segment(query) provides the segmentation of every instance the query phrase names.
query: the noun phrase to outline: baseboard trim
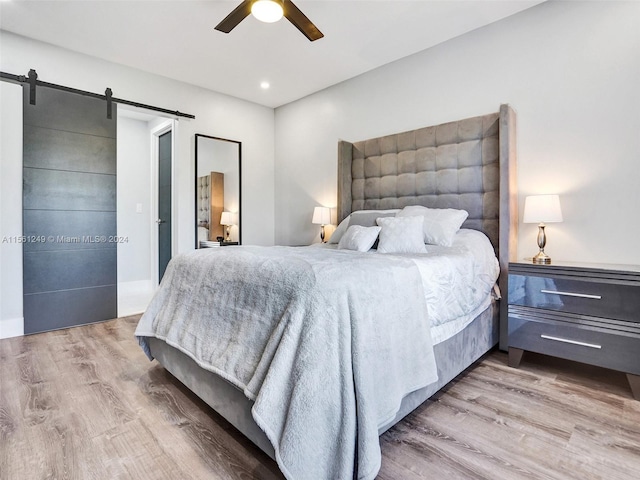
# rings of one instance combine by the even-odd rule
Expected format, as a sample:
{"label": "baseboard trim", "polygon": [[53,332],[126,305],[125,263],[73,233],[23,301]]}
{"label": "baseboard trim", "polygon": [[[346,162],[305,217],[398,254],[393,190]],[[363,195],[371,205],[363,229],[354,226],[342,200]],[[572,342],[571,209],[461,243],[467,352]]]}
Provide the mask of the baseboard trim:
{"label": "baseboard trim", "polygon": [[11,338],[15,337],[24,336],[24,320],[23,316],[18,318],[6,319],[0,319],[0,339]]}

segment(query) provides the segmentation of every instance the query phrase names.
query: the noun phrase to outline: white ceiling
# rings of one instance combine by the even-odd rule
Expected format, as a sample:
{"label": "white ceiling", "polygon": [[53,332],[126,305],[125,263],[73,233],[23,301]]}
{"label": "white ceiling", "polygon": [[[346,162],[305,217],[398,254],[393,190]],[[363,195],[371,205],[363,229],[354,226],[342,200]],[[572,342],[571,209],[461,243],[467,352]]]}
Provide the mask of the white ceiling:
{"label": "white ceiling", "polygon": [[[0,28],[72,50],[200,86],[270,107],[277,107],[498,20],[542,2],[544,0],[409,0],[350,0],[298,0],[294,2],[326,36],[311,43],[285,18],[274,24],[264,24],[249,16],[228,35],[213,29],[241,0],[204,1],[182,0],[163,1],[151,0],[40,1],[26,0],[6,0],[0,2]],[[261,81],[267,81],[272,85],[267,91],[260,88]]]}

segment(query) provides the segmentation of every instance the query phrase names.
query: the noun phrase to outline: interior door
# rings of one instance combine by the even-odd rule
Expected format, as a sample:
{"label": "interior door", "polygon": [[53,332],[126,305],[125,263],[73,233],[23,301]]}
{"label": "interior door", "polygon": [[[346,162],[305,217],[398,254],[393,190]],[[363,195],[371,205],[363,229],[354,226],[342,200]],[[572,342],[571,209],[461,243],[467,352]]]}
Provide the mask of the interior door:
{"label": "interior door", "polygon": [[158,212],[159,216],[157,221],[158,225],[158,267],[159,265],[158,280],[160,281],[164,275],[167,265],[171,258],[172,247],[171,240],[172,225],[171,210],[172,160],[172,132],[170,131],[159,136],[158,143]]}
{"label": "interior door", "polygon": [[107,106],[104,100],[39,86],[35,105],[30,104],[29,89],[24,87],[23,164],[23,287],[24,332],[29,334],[106,320],[117,317],[117,245],[114,239],[116,235],[116,113],[107,119]]}

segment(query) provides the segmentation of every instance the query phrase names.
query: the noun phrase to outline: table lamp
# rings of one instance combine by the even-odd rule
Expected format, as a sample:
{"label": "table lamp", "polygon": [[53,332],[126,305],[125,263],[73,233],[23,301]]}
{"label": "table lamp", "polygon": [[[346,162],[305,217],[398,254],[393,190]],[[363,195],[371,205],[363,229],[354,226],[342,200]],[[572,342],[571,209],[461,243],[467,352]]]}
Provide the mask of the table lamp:
{"label": "table lamp", "polygon": [[563,219],[558,195],[534,195],[525,197],[523,223],[538,223],[538,232],[537,241],[539,248],[539,253],[533,257],[533,263],[538,264],[551,264],[551,258],[545,254],[544,249],[546,244],[545,223],[563,222]]}
{"label": "table lamp", "polygon": [[226,235],[225,242],[229,242],[231,241],[230,234],[230,226],[234,224],[233,215],[231,212],[222,212],[221,217],[220,224],[226,226]]}
{"label": "table lamp", "polygon": [[331,217],[331,212],[329,207],[314,207],[312,222],[313,224],[317,224],[321,225],[321,235],[320,233],[321,240],[324,244],[325,234],[324,226],[331,223],[330,215]]}

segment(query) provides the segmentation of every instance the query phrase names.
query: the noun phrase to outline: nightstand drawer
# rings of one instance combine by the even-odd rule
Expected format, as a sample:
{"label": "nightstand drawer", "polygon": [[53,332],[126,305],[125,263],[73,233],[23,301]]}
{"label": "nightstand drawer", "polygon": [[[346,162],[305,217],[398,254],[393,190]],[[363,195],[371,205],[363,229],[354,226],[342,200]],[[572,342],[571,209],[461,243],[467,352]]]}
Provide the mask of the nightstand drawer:
{"label": "nightstand drawer", "polygon": [[509,347],[517,348],[613,369],[638,375],[640,371],[640,351],[638,347],[640,339],[640,328],[634,333],[610,329],[605,326],[599,327],[546,319],[541,315],[532,314],[528,315],[525,310],[517,307],[509,310]]}
{"label": "nightstand drawer", "polygon": [[617,284],[598,279],[583,279],[528,275],[509,275],[509,300],[511,304],[578,314],[582,314],[635,322],[640,322],[640,284]]}

